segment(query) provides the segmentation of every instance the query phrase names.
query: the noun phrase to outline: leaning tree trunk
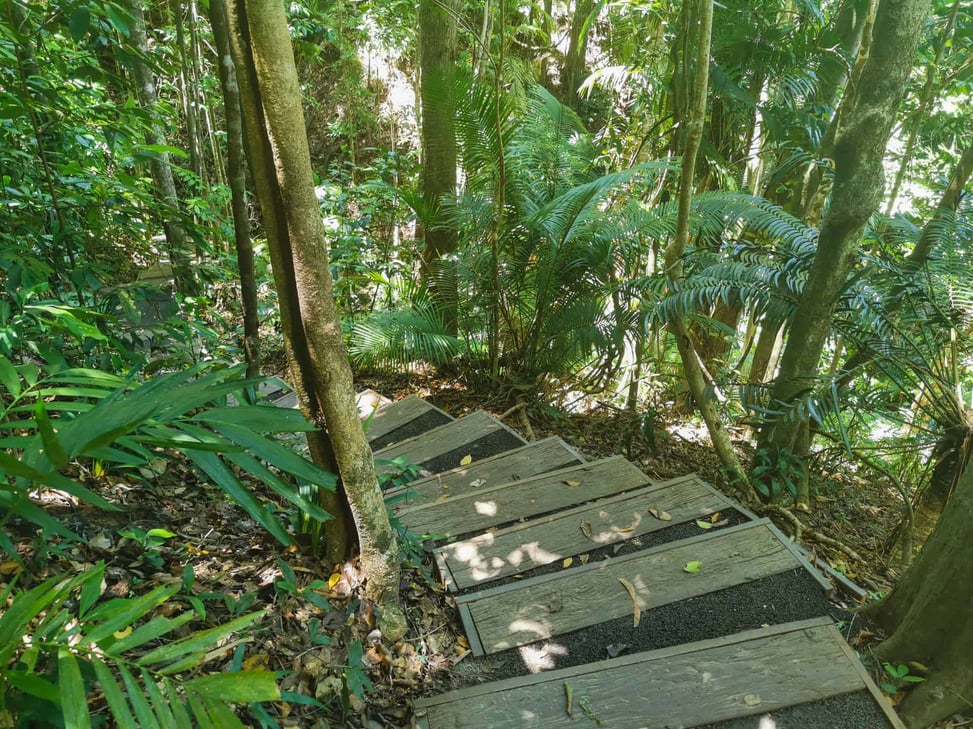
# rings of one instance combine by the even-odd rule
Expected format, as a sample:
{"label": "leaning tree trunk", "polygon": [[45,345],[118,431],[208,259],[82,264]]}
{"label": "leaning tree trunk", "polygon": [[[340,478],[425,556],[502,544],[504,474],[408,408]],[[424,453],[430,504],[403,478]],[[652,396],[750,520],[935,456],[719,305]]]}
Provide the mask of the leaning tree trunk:
{"label": "leaning tree trunk", "polygon": [[[177,291],[184,294],[192,294],[197,288],[194,272],[190,262],[187,237],[181,218],[180,205],[168,153],[155,151],[151,159],[150,168],[161,208],[162,222]],[[144,16],[141,0],[130,0],[128,7],[132,17],[129,38],[136,52],[131,59],[139,102],[149,115],[150,123],[145,132],[147,144],[161,147],[166,145],[165,134],[155,112],[157,96],[154,76],[146,60],[149,56]]]}
{"label": "leaning tree trunk", "polygon": [[970,609],[973,598],[973,495],[973,466],[968,466],[958,484],[940,522],[917,559],[888,598],[868,611],[888,632],[890,637],[876,649],[875,654],[882,660],[897,663],[917,662],[931,669],[927,680],[915,686],[899,707],[899,714],[910,729],[923,729],[958,712],[969,711],[973,696],[973,618]]}
{"label": "leaning tree trunk", "polygon": [[[304,407],[321,426],[326,426],[344,489],[344,503],[351,512],[358,538],[362,568],[366,576],[365,597],[378,605],[380,625],[388,638],[398,640],[407,628],[399,602],[400,565],[396,535],[390,524],[369,447],[358,415],[351,369],[335,304],[322,219],[315,193],[299,85],[284,6],[274,0],[232,0],[228,4],[232,49],[244,107],[244,116],[258,196],[264,216],[280,298],[281,317],[290,350],[292,369]],[[328,540],[333,554],[341,544],[341,536]]]}
{"label": "leaning tree trunk", "polygon": [[[676,230],[672,241],[665,253],[665,267],[670,288],[677,289],[682,277],[682,258],[689,239],[690,208],[692,199],[695,164],[702,136],[707,100],[709,58],[713,13],[713,0],[697,0],[697,12],[683,17],[693,17],[696,27],[684,26],[681,30],[688,36],[693,35],[696,53],[693,84],[679,186],[679,200]],[[737,485],[749,493],[748,479],[733,448],[728,432],[713,401],[708,381],[694,346],[684,315],[677,310],[670,319],[669,325],[675,337],[691,394],[705,422],[715,450]]]}
{"label": "leaning tree trunk", "polygon": [[[864,66],[855,96],[856,104],[842,112],[841,129],[835,143],[835,175],[830,207],[820,230],[817,252],[791,325],[772,396],[775,401],[789,405],[815,389],[819,363],[830,328],[835,305],[855,262],[865,224],[881,203],[884,186],[883,157],[914,60],[916,45],[929,10],[931,0],[885,0],[880,5],[876,16],[871,53]],[[758,444],[763,447],[772,446],[774,450],[794,450],[806,424],[792,417],[763,426]],[[799,501],[806,503],[807,494],[801,494]]]}
{"label": "leaning tree trunk", "polygon": [[247,377],[254,377],[260,375],[261,365],[259,330],[259,316],[253,247],[250,235],[249,213],[246,196],[246,169],[244,156],[243,125],[240,108],[240,93],[230,49],[229,31],[227,25],[225,0],[210,0],[209,14],[218,56],[219,75],[223,92],[227,134],[227,168],[228,182],[231,192],[231,206],[233,218],[243,317],[243,349],[247,364]]}
{"label": "leaning tree trunk", "polygon": [[457,180],[456,163],[455,98],[455,72],[458,5],[455,0],[423,0],[419,7],[419,24],[422,172],[422,193],[430,214],[423,231],[424,243],[421,256],[423,277],[434,301],[443,313],[447,330],[456,334],[458,298],[455,265],[450,259],[457,246],[457,233],[454,227],[444,224],[441,215],[443,201],[455,195]]}

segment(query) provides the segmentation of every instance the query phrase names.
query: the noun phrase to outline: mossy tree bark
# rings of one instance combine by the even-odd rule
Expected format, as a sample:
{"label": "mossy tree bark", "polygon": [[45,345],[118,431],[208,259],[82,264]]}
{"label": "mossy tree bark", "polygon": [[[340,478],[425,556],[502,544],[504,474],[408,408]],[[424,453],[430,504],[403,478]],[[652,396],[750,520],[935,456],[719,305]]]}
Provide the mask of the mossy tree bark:
{"label": "mossy tree bark", "polygon": [[455,80],[457,29],[456,15],[459,11],[456,0],[423,0],[419,6],[420,92],[421,103],[422,185],[423,198],[428,208],[428,219],[424,228],[424,245],[421,258],[423,278],[429,288],[435,302],[443,313],[447,329],[454,334],[457,329],[457,285],[455,267],[449,256],[457,250],[457,232],[441,220],[442,202],[456,193],[457,175],[455,116]]}
{"label": "mossy tree bark", "polygon": [[589,32],[596,6],[594,0],[575,0],[569,36],[569,46],[561,72],[562,101],[575,111],[579,111],[580,101],[578,90],[585,77],[585,72]]}
{"label": "mossy tree bark", "polygon": [[874,651],[881,660],[898,663],[919,662],[931,670],[926,681],[916,685],[899,707],[900,716],[911,729],[923,729],[958,712],[968,710],[973,699],[973,615],[970,609],[973,598],[973,493],[973,467],[967,466],[935,530],[917,559],[892,593],[885,601],[866,611],[889,632],[889,638]]}
{"label": "mossy tree bark", "polygon": [[[835,305],[855,262],[865,224],[881,203],[884,187],[883,157],[915,58],[916,45],[930,8],[930,0],[885,0],[879,6],[874,26],[872,47],[855,92],[855,104],[841,112],[841,128],[834,147],[835,171],[830,207],[821,227],[816,256],[792,321],[772,395],[774,401],[790,405],[814,390],[818,381],[818,366],[830,328]],[[792,450],[800,456],[807,439],[800,436],[808,431],[806,420],[791,417],[763,426],[758,445],[776,450]],[[807,493],[799,494],[799,501],[806,504]]]}
{"label": "mossy tree bark", "polygon": [[[327,430],[328,440],[320,434],[310,441],[313,458],[324,466],[332,453],[344,489],[327,505],[337,517],[327,530],[329,555],[333,560],[349,557],[349,537],[355,532],[366,579],[365,596],[379,607],[379,622],[388,639],[396,640],[404,634],[407,626],[399,602],[400,565],[396,535],[391,526],[376,475],[373,458],[357,410],[351,370],[335,305],[322,219],[315,194],[298,79],[284,6],[274,0],[230,0],[228,4],[231,45],[243,102],[245,126],[258,197],[266,225],[291,370],[304,411]],[[353,523],[342,517],[349,513]]]}

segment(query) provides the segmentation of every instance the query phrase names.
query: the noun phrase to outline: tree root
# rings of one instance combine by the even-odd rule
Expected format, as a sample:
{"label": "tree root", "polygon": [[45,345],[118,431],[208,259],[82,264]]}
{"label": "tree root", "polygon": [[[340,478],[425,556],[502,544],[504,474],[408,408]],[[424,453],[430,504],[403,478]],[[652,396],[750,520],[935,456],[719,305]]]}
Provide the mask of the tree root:
{"label": "tree root", "polygon": [[850,547],[835,539],[809,528],[795,515],[790,511],[781,507],[770,505],[766,505],[760,508],[762,512],[779,515],[794,527],[794,537],[798,542],[803,539],[813,541],[836,550],[857,562],[864,563],[865,561],[857,552]]}

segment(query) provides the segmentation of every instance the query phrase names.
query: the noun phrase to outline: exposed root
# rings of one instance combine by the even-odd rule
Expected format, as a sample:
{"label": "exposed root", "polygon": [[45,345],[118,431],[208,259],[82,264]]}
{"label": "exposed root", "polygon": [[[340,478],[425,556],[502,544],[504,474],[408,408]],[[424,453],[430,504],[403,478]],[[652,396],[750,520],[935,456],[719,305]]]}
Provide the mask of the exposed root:
{"label": "exposed root", "polygon": [[855,550],[839,541],[815,530],[809,528],[795,515],[790,511],[781,507],[770,505],[765,505],[760,510],[764,512],[778,515],[791,524],[794,529],[794,537],[796,541],[810,540],[839,551],[848,557],[860,563],[866,562]]}

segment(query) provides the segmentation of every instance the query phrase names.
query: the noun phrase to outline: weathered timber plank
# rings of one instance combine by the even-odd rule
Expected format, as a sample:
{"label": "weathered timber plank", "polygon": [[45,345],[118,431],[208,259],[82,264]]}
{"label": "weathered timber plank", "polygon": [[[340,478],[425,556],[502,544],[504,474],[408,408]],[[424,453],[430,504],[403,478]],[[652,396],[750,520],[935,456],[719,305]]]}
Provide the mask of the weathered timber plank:
{"label": "weathered timber plank", "polygon": [[373,445],[380,443],[377,447],[384,448],[393,441],[395,431],[422,417],[430,421],[430,427],[453,421],[452,417],[416,395],[411,395],[381,407],[367,418],[366,436]]}
{"label": "weathered timber plank", "polygon": [[389,490],[386,495],[406,491],[405,503],[412,507],[425,504],[443,495],[458,496],[479,491],[499,485],[567,467],[584,463],[584,458],[558,437],[550,437],[529,443],[525,446],[474,462],[469,465],[416,480],[404,489]]}
{"label": "weathered timber plank", "polygon": [[[297,394],[281,381],[275,379],[260,386],[260,392],[266,396],[268,401],[278,407],[294,409],[298,407]],[[362,418],[367,417],[377,408],[391,403],[391,401],[373,390],[366,389],[356,395],[356,404]]]}
{"label": "weathered timber plank", "polygon": [[[449,468],[458,467],[464,457],[463,452],[469,452],[469,446],[483,439],[500,436],[507,439],[510,444],[504,451],[527,444],[522,437],[503,423],[485,411],[477,411],[460,419],[452,421],[411,438],[399,442],[375,452],[375,460],[390,460],[401,457],[405,458],[409,463],[420,467],[454,452],[458,454]],[[387,470],[382,464],[377,464],[379,472]]]}
{"label": "weathered timber plank", "polygon": [[[578,630],[598,623],[633,614],[633,601],[618,578],[626,579],[635,590],[639,608],[643,611],[765,577],[802,566],[799,560],[781,540],[768,520],[761,520],[569,570],[506,585],[456,598],[457,608],[468,612],[485,652],[492,653]],[[701,563],[700,574],[687,574],[683,567],[693,560]]]}
{"label": "weathered timber plank", "polygon": [[[473,586],[536,568],[610,544],[646,534],[734,507],[732,502],[697,479],[688,481],[679,479],[672,483],[663,483],[629,492],[586,505],[444,546],[435,552],[445,584],[452,591],[465,590]],[[668,513],[672,518],[666,522],[649,514],[649,508]]]}
{"label": "weathered timber plank", "polygon": [[[784,625],[550,672],[500,681],[416,701],[418,725],[427,729],[472,729],[484,726],[485,716],[491,729],[557,729],[577,723],[591,727],[595,716],[602,726],[614,729],[675,729],[755,715],[867,688],[854,659],[849,659],[842,646],[843,640],[826,618]],[[573,700],[569,712],[566,689],[569,685]],[[591,716],[586,716],[580,705],[583,698]]]}
{"label": "weathered timber plank", "polygon": [[404,508],[398,513],[403,525],[415,534],[432,534],[445,537],[482,531],[492,527],[568,507],[646,485],[649,479],[635,466],[619,455],[609,458],[547,473],[524,480],[511,482],[458,497],[440,496],[434,503]]}

